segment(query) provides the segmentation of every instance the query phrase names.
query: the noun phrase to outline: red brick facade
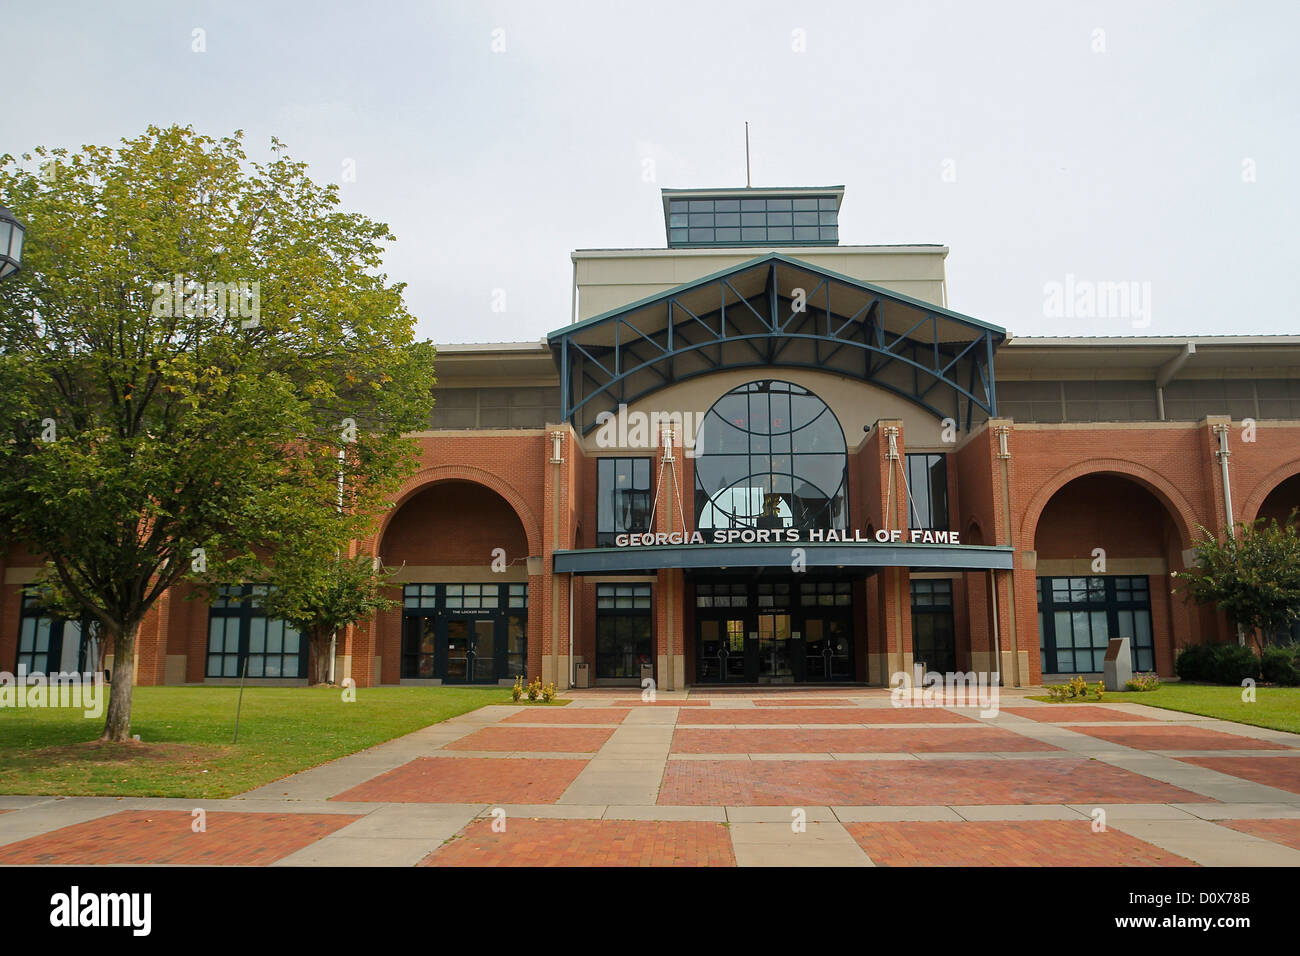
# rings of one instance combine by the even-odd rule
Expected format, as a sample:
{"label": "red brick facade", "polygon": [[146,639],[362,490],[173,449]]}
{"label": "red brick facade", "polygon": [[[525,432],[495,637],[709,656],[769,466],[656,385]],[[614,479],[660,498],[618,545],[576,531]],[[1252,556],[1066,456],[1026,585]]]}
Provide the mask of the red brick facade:
{"label": "red brick facade", "polygon": [[[960,438],[948,455],[950,526],[961,531],[963,544],[1010,545],[1016,554],[1013,571],[949,574],[953,581],[957,668],[986,670],[1000,649],[1003,678],[1009,685],[1040,683],[1037,579],[1042,574],[1086,574],[1102,548],[1109,573],[1142,575],[1149,581],[1156,670],[1169,676],[1177,648],[1185,644],[1232,638],[1222,616],[1187,604],[1171,590],[1168,571],[1181,569],[1198,527],[1223,528],[1226,513],[1213,418],[1197,423],[1029,424],[995,419]],[[553,574],[554,552],[595,546],[597,463],[566,424],[542,429],[431,432],[420,435],[421,465],[362,549],[406,570],[403,581],[493,580],[493,550],[503,549],[508,580],[528,584],[527,673],[567,686],[572,660],[595,660],[597,578]],[[1229,428],[1231,494],[1236,517],[1283,516],[1300,503],[1300,422],[1261,422],[1251,442],[1236,421]],[[884,568],[854,582],[855,680],[881,684],[911,656],[912,628],[908,568]],[[140,632],[137,680],[144,685],[204,680],[208,607],[177,589],[159,602]],[[895,429],[897,455],[907,448],[902,421],[880,421],[848,455],[851,525],[864,530],[908,527],[897,462],[889,458],[889,429]],[[679,569],[637,578],[651,585],[655,675],[662,688],[694,683],[695,635],[691,578]],[[340,640],[339,659],[359,687],[400,681],[402,612],[397,609],[351,630]],[[39,562],[17,547],[0,565],[0,669],[14,667],[21,616],[21,589]],[[654,530],[672,532],[693,525],[693,469],[677,435],[675,472],[665,471],[654,509]],[[652,486],[657,485],[664,448],[657,449]],[[553,459],[557,432],[561,460]]]}

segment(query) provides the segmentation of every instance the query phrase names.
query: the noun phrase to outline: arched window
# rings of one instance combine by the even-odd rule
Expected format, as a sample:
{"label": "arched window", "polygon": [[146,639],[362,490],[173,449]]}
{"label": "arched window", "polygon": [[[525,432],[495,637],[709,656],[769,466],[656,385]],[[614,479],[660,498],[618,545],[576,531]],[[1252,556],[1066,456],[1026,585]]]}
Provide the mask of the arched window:
{"label": "arched window", "polygon": [[695,451],[695,513],[697,529],[748,528],[846,529],[847,508],[846,444],[841,427],[828,406],[813,393],[788,381],[764,380],[741,385],[720,398],[705,416],[697,435]]}

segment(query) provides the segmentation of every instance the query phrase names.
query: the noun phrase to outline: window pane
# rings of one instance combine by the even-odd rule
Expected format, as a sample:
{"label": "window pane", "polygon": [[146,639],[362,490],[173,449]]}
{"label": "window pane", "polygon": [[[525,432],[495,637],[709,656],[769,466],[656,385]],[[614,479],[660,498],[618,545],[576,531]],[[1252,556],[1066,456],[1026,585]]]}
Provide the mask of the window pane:
{"label": "window pane", "polygon": [[1054,615],[1054,620],[1056,636],[1056,645],[1058,650],[1062,648],[1068,649],[1073,646],[1072,629],[1070,614],[1068,611],[1057,611]]}
{"label": "window pane", "polygon": [[1107,613],[1103,611],[1095,611],[1090,614],[1092,629],[1092,646],[1104,650],[1108,645],[1109,638]]}

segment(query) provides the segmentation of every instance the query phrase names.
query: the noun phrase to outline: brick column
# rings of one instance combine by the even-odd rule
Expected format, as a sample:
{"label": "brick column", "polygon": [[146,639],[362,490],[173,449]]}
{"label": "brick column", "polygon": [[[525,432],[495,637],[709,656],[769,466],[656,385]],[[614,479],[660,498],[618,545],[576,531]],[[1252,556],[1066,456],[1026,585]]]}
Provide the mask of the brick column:
{"label": "brick column", "polygon": [[[541,597],[538,608],[541,631],[540,674],[544,682],[554,682],[560,690],[571,687],[570,644],[570,575],[554,573],[554,551],[572,549],[576,538],[576,526],[579,519],[578,484],[582,457],[573,429],[567,424],[548,425],[544,447],[546,457],[542,520],[543,538]],[[533,613],[530,578],[530,659]],[[576,612],[572,619],[572,626],[577,628]],[[576,582],[573,587],[576,601]],[[557,456],[556,439],[559,435]]]}
{"label": "brick column", "polygon": [[[908,530],[908,505],[903,477],[905,465],[903,424],[901,420],[882,419],[875,424],[856,455],[858,475],[853,525],[864,530]],[[880,568],[866,583],[866,678],[870,683],[887,684],[893,672],[910,671],[913,658],[909,569],[905,567]]]}
{"label": "brick column", "polygon": [[[665,569],[658,572],[655,589],[654,614],[656,686],[664,690],[679,690],[685,685],[684,572],[674,569]],[[662,426],[652,464],[651,486],[656,489],[653,532],[680,532],[689,528],[692,522],[685,512],[692,499],[685,485],[688,468],[685,463],[681,426]]]}

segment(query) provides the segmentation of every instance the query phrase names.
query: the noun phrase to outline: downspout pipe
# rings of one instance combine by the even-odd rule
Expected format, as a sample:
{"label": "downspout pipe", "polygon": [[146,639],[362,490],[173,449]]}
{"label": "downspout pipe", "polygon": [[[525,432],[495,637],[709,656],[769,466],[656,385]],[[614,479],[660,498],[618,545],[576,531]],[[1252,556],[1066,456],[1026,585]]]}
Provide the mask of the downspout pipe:
{"label": "downspout pipe", "polygon": [[[1230,483],[1229,458],[1230,454],[1229,439],[1229,425],[1225,423],[1217,423],[1213,427],[1218,440],[1218,448],[1216,455],[1220,464],[1227,534],[1231,538],[1235,538],[1235,525]],[[1238,643],[1242,645],[1246,643],[1244,626],[1238,622],[1237,629]]]}
{"label": "downspout pipe", "polygon": [[568,629],[568,654],[570,662],[570,679],[569,688],[576,687],[576,667],[574,655],[574,576],[572,572],[569,576],[569,585],[568,612],[569,616]]}
{"label": "downspout pipe", "polygon": [[999,678],[998,687],[1003,685],[1001,670],[1000,632],[997,593],[997,573],[995,569],[990,569],[989,574],[994,647],[994,662],[995,672]]}

